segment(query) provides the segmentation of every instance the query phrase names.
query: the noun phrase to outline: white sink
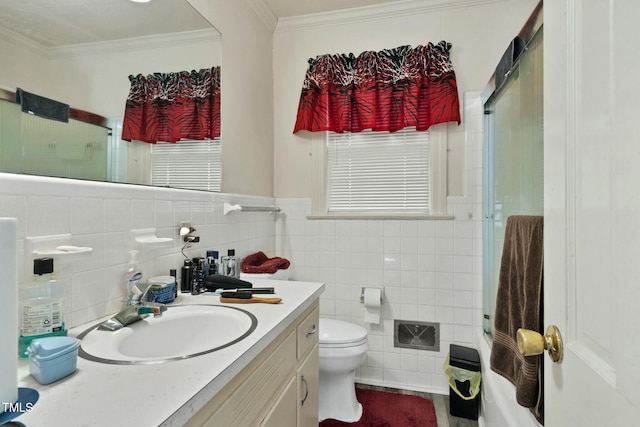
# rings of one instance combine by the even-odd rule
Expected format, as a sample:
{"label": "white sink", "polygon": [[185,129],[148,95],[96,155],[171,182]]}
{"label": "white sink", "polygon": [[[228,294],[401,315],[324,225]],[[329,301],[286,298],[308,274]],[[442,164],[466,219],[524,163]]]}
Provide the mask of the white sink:
{"label": "white sink", "polygon": [[251,334],[257,325],[257,320],[253,314],[239,308],[216,305],[177,305],[168,307],[161,317],[155,318],[151,316],[115,331],[98,330],[97,325],[85,331],[77,337],[82,340],[78,355],[86,359],[104,363],[119,364],[151,364],[183,359],[213,352],[237,343]]}

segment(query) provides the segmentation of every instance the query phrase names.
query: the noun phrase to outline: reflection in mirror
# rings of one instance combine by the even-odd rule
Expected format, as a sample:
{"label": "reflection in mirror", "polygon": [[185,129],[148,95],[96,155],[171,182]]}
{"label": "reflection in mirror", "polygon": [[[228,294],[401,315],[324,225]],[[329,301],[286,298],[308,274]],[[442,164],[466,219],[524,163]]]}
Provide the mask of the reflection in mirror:
{"label": "reflection in mirror", "polygon": [[[130,86],[129,76],[198,70],[221,66],[221,34],[185,0],[156,0],[142,5],[128,1],[108,2],[101,0],[62,0],[54,2],[43,2],[39,0],[0,0],[0,55],[3,59],[0,69],[0,98],[8,98],[12,101],[0,101],[0,167],[2,172],[21,173],[142,184],[151,184],[151,144],[119,141],[118,135]],[[45,120],[51,129],[43,127],[26,131],[24,122],[11,129],[3,123],[25,115],[28,123],[37,118],[20,112],[20,106],[13,103],[12,93],[19,88],[69,105],[73,108],[109,119],[100,126],[88,126],[70,119],[68,124]],[[30,149],[10,145],[26,135],[34,135],[38,140],[31,145],[43,147],[46,151],[36,154]],[[26,160],[19,162],[10,161],[7,156],[12,153],[29,153]],[[58,126],[72,133],[67,136],[59,134]],[[45,158],[46,167],[37,161],[37,157]],[[62,164],[53,166],[54,159],[62,159]],[[90,136],[86,135],[86,126],[93,130]],[[52,149],[57,149],[56,157],[51,155]]]}
{"label": "reflection in mirror", "polygon": [[4,172],[57,177],[63,177],[106,181],[108,176],[108,149],[111,133],[110,128],[73,119],[63,122],[44,118],[23,112],[20,105],[12,100],[0,99],[0,171]]}

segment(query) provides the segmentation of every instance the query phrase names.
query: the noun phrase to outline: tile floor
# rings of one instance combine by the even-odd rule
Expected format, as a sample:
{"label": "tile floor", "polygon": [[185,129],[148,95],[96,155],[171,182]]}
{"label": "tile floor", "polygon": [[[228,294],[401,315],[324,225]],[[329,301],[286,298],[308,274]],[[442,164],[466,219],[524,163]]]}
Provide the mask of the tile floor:
{"label": "tile floor", "polygon": [[416,395],[430,400],[434,405],[438,427],[478,427],[478,421],[452,416],[449,412],[449,397],[445,395],[428,393],[397,389],[385,387],[373,386],[361,384],[356,384],[357,387],[384,391],[412,395]]}

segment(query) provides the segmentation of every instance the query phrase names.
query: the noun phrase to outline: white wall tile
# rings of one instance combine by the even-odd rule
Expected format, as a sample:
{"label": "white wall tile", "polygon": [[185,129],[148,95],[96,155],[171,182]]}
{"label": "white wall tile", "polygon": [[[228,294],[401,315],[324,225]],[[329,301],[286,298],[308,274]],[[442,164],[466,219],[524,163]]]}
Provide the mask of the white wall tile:
{"label": "white wall tile", "polygon": [[384,380],[385,382],[400,388],[406,384],[407,378],[407,372],[403,370],[399,369],[390,369],[384,368]]}
{"label": "white wall tile", "polygon": [[132,229],[131,222],[131,215],[132,209],[131,200],[127,199],[106,199],[104,202],[104,210],[105,232],[116,232],[129,231]]}
{"label": "white wall tile", "polygon": [[456,255],[452,258],[454,263],[453,270],[460,273],[474,273],[474,259],[472,256],[462,255]]}
{"label": "white wall tile", "polygon": [[435,254],[419,254],[417,257],[417,270],[422,273],[425,272],[436,272],[436,258]]}
{"label": "white wall tile", "polygon": [[448,272],[437,272],[436,275],[436,281],[435,281],[437,289],[452,289],[454,285],[454,273]]}
{"label": "white wall tile", "polygon": [[425,289],[435,289],[437,281],[437,273],[433,272],[419,272],[418,277],[418,287]]}
{"label": "white wall tile", "polygon": [[360,378],[373,382],[383,383],[384,377],[383,372],[385,371],[381,368],[361,367],[359,371],[360,373]]}
{"label": "white wall tile", "polygon": [[105,213],[103,200],[96,198],[74,198],[71,198],[71,234],[76,235],[96,233],[103,233],[105,226]]}
{"label": "white wall tile", "polygon": [[436,252],[437,239],[431,236],[429,237],[419,237],[418,242],[418,254],[435,254]]}
{"label": "white wall tile", "polygon": [[415,300],[411,304],[407,303],[402,303],[400,306],[400,315],[398,319],[399,320],[416,321],[414,320],[418,319],[419,308],[417,304],[416,305]]}
{"label": "white wall tile", "polygon": [[27,200],[27,234],[29,237],[36,236],[42,236],[63,234],[67,234],[71,232],[71,212],[70,201],[68,197],[38,196],[34,196],[30,195]]}
{"label": "white wall tile", "polygon": [[418,371],[418,360],[417,353],[412,354],[401,354],[400,362],[400,366],[401,366],[403,370],[408,371],[414,372],[414,373]]}
{"label": "white wall tile", "polygon": [[453,240],[454,244],[454,253],[457,255],[465,255],[472,256],[474,253],[474,239],[470,238],[457,238]]}
{"label": "white wall tile", "polygon": [[455,252],[454,243],[454,239],[450,237],[444,238],[436,238],[436,252],[439,256],[448,255],[453,255]]}
{"label": "white wall tile", "polygon": [[401,228],[401,232],[400,236],[403,238],[416,238],[418,231],[418,222],[414,220],[408,220],[406,221],[401,221],[400,228]]}
{"label": "white wall tile", "polygon": [[421,239],[430,238],[436,238],[436,221],[418,221],[418,235]]}
{"label": "white wall tile", "polygon": [[444,289],[436,289],[436,302],[437,306],[442,307],[453,307],[453,291]]}
{"label": "white wall tile", "polygon": [[[415,274],[418,270],[418,258],[417,253],[415,250],[412,252],[402,254],[400,260],[400,268],[404,274],[405,273],[411,272]],[[405,281],[405,277],[403,275],[403,282]],[[411,280],[415,280],[415,278],[408,278]]]}
{"label": "white wall tile", "polygon": [[474,307],[474,300],[473,302],[474,295],[473,291],[464,291],[454,290],[453,293],[454,303],[454,307],[464,308],[469,309]]}

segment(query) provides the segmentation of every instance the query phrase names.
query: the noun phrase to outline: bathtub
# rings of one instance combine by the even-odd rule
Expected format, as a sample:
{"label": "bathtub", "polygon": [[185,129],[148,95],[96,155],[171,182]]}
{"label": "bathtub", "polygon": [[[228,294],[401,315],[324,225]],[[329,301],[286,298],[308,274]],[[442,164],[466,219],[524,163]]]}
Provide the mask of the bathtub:
{"label": "bathtub", "polygon": [[481,412],[478,422],[480,427],[542,427],[528,409],[518,405],[515,399],[515,387],[507,380],[490,369],[490,353],[491,349],[484,336],[480,335],[477,340],[481,363],[482,379],[481,406]]}

